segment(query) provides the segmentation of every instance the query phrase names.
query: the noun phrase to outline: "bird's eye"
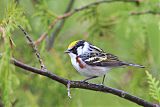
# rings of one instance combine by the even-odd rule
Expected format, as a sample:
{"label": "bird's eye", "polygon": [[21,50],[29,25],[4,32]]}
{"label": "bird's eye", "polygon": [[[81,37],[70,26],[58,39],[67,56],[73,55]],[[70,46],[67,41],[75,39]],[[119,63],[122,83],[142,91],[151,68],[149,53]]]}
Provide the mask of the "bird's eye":
{"label": "bird's eye", "polygon": [[72,53],[77,55],[77,48],[76,47],[72,47],[74,48],[70,49],[70,53],[71,51]]}

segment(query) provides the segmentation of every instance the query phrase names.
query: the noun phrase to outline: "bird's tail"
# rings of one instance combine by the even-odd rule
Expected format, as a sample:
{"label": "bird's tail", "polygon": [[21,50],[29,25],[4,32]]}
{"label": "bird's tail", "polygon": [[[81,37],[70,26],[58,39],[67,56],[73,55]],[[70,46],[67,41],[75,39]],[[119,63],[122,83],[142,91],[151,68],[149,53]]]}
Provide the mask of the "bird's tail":
{"label": "bird's tail", "polygon": [[136,67],[141,68],[145,68],[145,66],[137,64],[131,63],[122,62],[123,64],[123,65]]}

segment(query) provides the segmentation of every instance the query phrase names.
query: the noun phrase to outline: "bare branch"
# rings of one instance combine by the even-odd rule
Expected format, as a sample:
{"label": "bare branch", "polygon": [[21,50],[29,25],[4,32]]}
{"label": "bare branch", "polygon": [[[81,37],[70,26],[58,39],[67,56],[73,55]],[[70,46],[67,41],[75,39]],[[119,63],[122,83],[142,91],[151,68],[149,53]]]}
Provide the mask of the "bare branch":
{"label": "bare branch", "polygon": [[35,45],[39,45],[46,37],[48,33],[46,32],[45,32],[35,41],[34,42]]}
{"label": "bare branch", "polygon": [[69,80],[67,86],[68,96],[69,98],[73,98],[71,97],[70,86],[70,82]]}
{"label": "bare branch", "polygon": [[[52,34],[51,39],[49,40],[52,40],[52,41],[50,41],[49,41],[48,46],[49,48],[50,46],[51,42],[52,43],[53,40],[54,41],[54,37],[57,35],[58,35],[59,32],[62,28],[65,22],[65,19],[63,18],[60,17],[62,16],[58,16],[54,21],[53,19],[53,22],[49,25],[48,30],[51,30],[57,22],[61,20],[61,23],[60,21],[59,25]],[[39,39],[34,42],[36,45],[37,45],[43,41],[47,36],[48,33],[46,32],[44,33],[39,37],[41,38],[37,38]],[[64,14],[69,12],[71,9],[73,5],[75,0],[70,0],[70,1]]]}
{"label": "bare branch", "polygon": [[77,8],[63,15],[58,17],[59,19],[63,19],[73,15],[74,14],[80,11],[82,11],[96,5],[99,5],[103,3],[107,3],[120,2],[127,2],[125,3],[130,2],[136,3],[138,1],[139,3],[139,0],[102,0],[100,1],[94,2],[87,5],[83,6],[79,8]]}
{"label": "bare branch", "polygon": [[18,25],[18,26],[24,34],[29,43],[30,46],[31,44],[32,49],[33,47],[34,52],[36,55],[36,56],[38,59],[41,66],[41,70],[42,68],[45,72],[46,68],[40,55],[40,53],[39,53],[37,48],[32,39],[29,35],[22,27],[23,26]]}
{"label": "bare branch", "polygon": [[[79,8],[74,9],[71,11],[67,12],[64,14],[59,16],[54,20],[52,21],[48,28],[48,30],[53,29],[53,28],[57,22],[61,21],[59,20],[64,20],[64,19],[69,17],[73,15],[74,15],[74,14],[89,8],[93,6],[98,5],[105,3],[121,2],[127,2],[125,3],[129,2],[133,3],[131,2],[136,3],[141,1],[139,0],[99,0],[101,1],[97,1],[86,5]],[[46,31],[45,34],[44,32],[36,42],[35,40],[35,44],[37,45],[46,38],[46,37],[48,33]],[[59,28],[61,29],[61,25]]]}
{"label": "bare branch", "polygon": [[[51,36],[51,37],[48,38],[47,50],[50,50],[51,49],[54,42],[54,40],[56,37],[60,32],[64,25],[65,21],[64,17],[59,23],[58,25],[53,32]],[[72,8],[75,0],[70,0],[70,1],[64,13],[64,14],[69,12]]]}
{"label": "bare branch", "polygon": [[138,12],[136,11],[129,13],[132,15],[142,15],[149,14],[156,15],[160,15],[160,12],[152,11],[153,10],[148,10],[146,11],[142,11]]}
{"label": "bare branch", "polygon": [[110,93],[125,99],[142,106],[147,107],[160,107],[159,105],[155,104],[153,104],[142,99],[138,97],[132,95],[128,93],[121,90],[120,90],[106,86],[95,84],[79,81],[71,81],[58,76],[49,71],[45,71],[41,69],[38,69],[34,67],[32,67],[21,62],[16,60],[17,59],[12,58],[11,61],[13,65],[14,63],[14,65],[27,71],[27,72],[31,72],[42,75],[58,82],[65,85],[66,87],[69,82],[70,84],[70,88],[77,88],[90,90],[102,92],[106,93]]}

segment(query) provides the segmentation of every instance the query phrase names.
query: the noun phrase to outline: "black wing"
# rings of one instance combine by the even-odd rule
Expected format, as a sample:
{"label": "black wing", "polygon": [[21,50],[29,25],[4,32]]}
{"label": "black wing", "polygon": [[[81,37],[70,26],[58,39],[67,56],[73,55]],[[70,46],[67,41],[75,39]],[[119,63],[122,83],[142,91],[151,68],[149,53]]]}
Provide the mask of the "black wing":
{"label": "black wing", "polygon": [[113,67],[120,66],[124,65],[124,63],[118,59],[118,57],[112,54],[108,53],[103,53],[105,52],[100,53],[96,52],[98,53],[87,53],[79,56],[81,59],[82,57],[82,59],[86,64],[94,66],[98,66],[109,67]]}

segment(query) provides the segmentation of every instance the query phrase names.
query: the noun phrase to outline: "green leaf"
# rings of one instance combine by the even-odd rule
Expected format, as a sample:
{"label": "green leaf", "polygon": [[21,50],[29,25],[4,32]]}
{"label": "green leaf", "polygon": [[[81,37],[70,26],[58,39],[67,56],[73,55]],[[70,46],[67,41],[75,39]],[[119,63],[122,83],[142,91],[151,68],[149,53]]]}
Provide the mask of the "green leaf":
{"label": "green leaf", "polygon": [[160,103],[160,86],[158,85],[160,85],[158,80],[157,80],[147,71],[146,70],[146,74],[148,78],[149,90],[151,91],[149,93],[153,99],[154,99]]}

